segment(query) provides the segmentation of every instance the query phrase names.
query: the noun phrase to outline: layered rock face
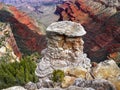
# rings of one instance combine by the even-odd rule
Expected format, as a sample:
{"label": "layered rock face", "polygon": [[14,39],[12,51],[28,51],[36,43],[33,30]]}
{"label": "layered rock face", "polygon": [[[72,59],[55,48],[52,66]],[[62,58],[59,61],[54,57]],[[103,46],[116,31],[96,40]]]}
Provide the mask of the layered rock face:
{"label": "layered rock face", "polygon": [[3,4],[0,3],[0,22],[7,23],[9,23],[13,34],[13,39],[14,37],[18,47],[23,54],[26,53],[28,53],[36,51],[40,53],[42,49],[46,47],[46,42],[44,32],[44,28],[42,28],[42,26],[33,20],[28,16],[25,13],[21,12],[14,7],[12,6],[7,6]]}
{"label": "layered rock face", "polygon": [[[86,32],[85,32],[83,27],[80,25],[76,23],[67,21],[63,21],[65,22],[59,22],[51,24],[47,29],[47,45],[48,45],[46,54],[50,60],[54,60],[52,61],[53,65],[54,65],[58,67],[60,66],[61,68],[62,64],[62,62],[66,65],[64,66],[68,66],[73,64],[73,67],[75,63],[75,66],[81,66],[85,68],[90,67],[90,61],[87,57],[86,59],[86,54],[83,53],[83,47],[84,41],[82,40],[82,36],[86,34]],[[61,61],[61,65],[58,65],[57,65],[57,61],[58,63],[59,64],[60,60]],[[72,62],[71,64],[69,63]]]}
{"label": "layered rock face", "polygon": [[52,4],[57,3],[59,3],[67,0],[55,0],[57,1],[51,0],[33,0],[35,1],[31,0],[0,0],[0,2],[4,2],[3,3],[15,5],[15,4],[19,6],[20,3],[20,5],[25,3],[32,4],[36,3],[39,4],[43,3],[44,4],[50,4],[54,3]]}
{"label": "layered rock face", "polygon": [[41,80],[51,74],[54,70],[59,69],[65,70],[65,68],[74,67],[81,67],[86,69],[86,70],[90,69],[91,65],[90,63],[90,59],[88,58],[87,58],[86,54],[83,53],[83,43],[82,36],[86,33],[83,27],[79,24],[74,22],[68,21],[63,21],[61,22],[56,22],[52,24],[48,27],[46,31],[47,35],[47,48],[41,53],[44,53],[44,57],[42,58],[40,63],[39,63],[37,68],[36,70],[36,74]]}
{"label": "layered rock face", "polygon": [[21,52],[20,52],[15,40],[11,29],[9,24],[4,23],[0,22],[0,60],[4,60],[12,62],[16,61],[20,61],[19,60],[21,57]]}
{"label": "layered rock face", "polygon": [[82,24],[85,28],[87,32],[87,33],[84,37],[85,43],[85,47],[84,49],[86,53],[87,51],[88,56],[94,61],[98,61],[98,62],[102,60],[106,59],[107,53],[113,51],[111,52],[119,51],[118,48],[120,47],[119,40],[119,35],[120,37],[119,30],[120,25],[119,23],[120,19],[118,19],[119,17],[119,13],[120,1],[116,0],[80,0],[72,0],[67,2],[66,2],[63,4],[58,6],[56,11],[55,13],[60,16],[59,20],[68,20],[77,22]]}
{"label": "layered rock face", "polygon": [[32,17],[40,22],[41,22],[45,25],[47,26],[54,22],[58,20],[59,17],[58,16],[54,14],[54,12],[56,8],[56,4],[59,4],[64,3],[62,2],[66,0],[0,0],[0,2],[2,2],[6,4],[12,5],[16,7],[20,10],[27,13],[27,15],[31,16]]}

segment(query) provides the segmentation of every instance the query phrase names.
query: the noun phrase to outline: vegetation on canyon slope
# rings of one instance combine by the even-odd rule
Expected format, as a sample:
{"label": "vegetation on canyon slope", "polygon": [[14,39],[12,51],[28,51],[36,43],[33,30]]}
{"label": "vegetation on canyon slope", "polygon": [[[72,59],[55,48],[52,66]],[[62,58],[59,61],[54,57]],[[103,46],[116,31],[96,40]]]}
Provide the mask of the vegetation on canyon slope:
{"label": "vegetation on canyon slope", "polygon": [[10,63],[4,62],[4,59],[0,64],[0,89],[1,89],[17,85],[24,85],[29,82],[31,81],[33,82],[37,82],[38,80],[37,76],[35,76],[35,72],[36,66],[35,60],[34,62],[33,60],[37,59],[35,58],[39,56],[35,56],[38,54],[34,54],[29,56],[24,56],[21,60],[20,62],[16,62]]}

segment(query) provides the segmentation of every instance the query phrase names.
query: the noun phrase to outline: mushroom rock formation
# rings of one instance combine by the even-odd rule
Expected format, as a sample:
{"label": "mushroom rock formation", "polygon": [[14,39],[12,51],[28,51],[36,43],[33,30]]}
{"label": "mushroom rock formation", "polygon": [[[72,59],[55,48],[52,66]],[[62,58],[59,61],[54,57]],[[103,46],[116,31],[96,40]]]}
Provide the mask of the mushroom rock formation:
{"label": "mushroom rock formation", "polygon": [[0,22],[9,23],[14,37],[18,47],[23,54],[27,52],[27,53],[32,52],[34,52],[35,51],[40,53],[42,49],[44,49],[46,47],[46,43],[44,29],[41,27],[44,27],[38,24],[38,23],[33,20],[23,12],[22,12],[18,10],[13,6],[8,6],[1,3],[0,4]]}
{"label": "mushroom rock formation", "polygon": [[[110,48],[110,47],[114,47],[114,50],[119,47],[119,27],[119,19],[116,18],[120,17],[117,13],[119,10],[120,5],[120,1],[116,0],[75,0],[71,1],[73,0],[69,1],[68,1],[60,5],[58,5],[55,13],[60,16],[59,20],[61,21],[63,20],[67,20],[76,22],[80,23],[84,26],[86,31],[87,31],[87,34],[83,37],[85,41],[85,46],[84,50],[88,55],[88,57],[92,59],[94,61],[98,61],[105,60]],[[117,27],[117,31],[116,29]]]}
{"label": "mushroom rock formation", "polygon": [[44,56],[41,60],[37,67],[36,71],[36,75],[41,79],[39,80],[43,80],[43,78],[48,77],[53,71],[57,69],[61,69],[64,70],[65,68],[76,67],[82,67],[88,70],[89,70],[91,66],[90,61],[90,60],[84,52],[83,54],[83,45],[84,43],[82,39],[82,36],[86,34],[86,32],[82,26],[78,23],[73,22],[69,21],[60,21],[62,22],[57,22],[53,23],[49,26],[48,27],[46,31],[47,35],[47,47],[44,51]]}

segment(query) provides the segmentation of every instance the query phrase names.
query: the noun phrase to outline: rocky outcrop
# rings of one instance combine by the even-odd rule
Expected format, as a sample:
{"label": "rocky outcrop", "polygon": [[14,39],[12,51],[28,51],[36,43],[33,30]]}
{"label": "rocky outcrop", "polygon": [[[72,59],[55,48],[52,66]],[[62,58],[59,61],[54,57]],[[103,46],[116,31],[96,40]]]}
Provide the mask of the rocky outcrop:
{"label": "rocky outcrop", "polygon": [[68,72],[64,78],[64,79],[61,85],[63,88],[70,87],[68,86],[74,85],[80,87],[90,87],[96,90],[100,89],[103,90],[120,90],[120,69],[117,65],[114,60],[105,60],[105,61],[98,64],[95,65],[97,66],[92,67],[91,71],[87,72],[86,70],[82,71],[83,70],[79,67],[77,68],[73,68],[71,71],[69,67],[69,70],[66,72]]}
{"label": "rocky outcrop", "polygon": [[[87,88],[91,90],[120,90],[119,85],[120,87],[120,69],[117,65],[114,60],[105,60],[105,61],[98,64],[97,63],[93,63],[93,64],[91,67],[90,61],[91,60],[87,58],[83,51],[83,45],[82,36],[86,33],[81,25],[77,23],[69,21],[62,21],[60,22],[56,22],[50,25],[47,29],[47,48],[41,53],[45,55],[44,56],[41,60],[36,69],[36,74],[39,78],[39,84],[37,84],[41,90],[44,89],[42,90],[54,89],[52,88],[57,89],[64,90],[63,88],[67,88],[65,90],[69,90],[72,86],[73,87],[77,89],[83,89],[83,90]],[[61,82],[57,82],[53,80],[53,76],[54,78],[54,79],[58,78],[62,81]],[[60,75],[64,77],[62,79],[60,76]],[[59,73],[56,72],[60,71],[59,72]]]}
{"label": "rocky outcrop", "polygon": [[33,83],[34,82],[30,82],[25,85],[25,89],[30,90],[37,90],[38,86],[37,88],[37,84]]}
{"label": "rocky outcrop", "polygon": [[21,52],[20,52],[15,40],[11,29],[9,24],[0,22],[0,61],[3,60],[5,60],[9,62],[10,60],[10,62],[19,61],[19,60],[21,57]]}
{"label": "rocky outcrop", "polygon": [[104,79],[108,80],[115,85],[116,89],[119,90],[120,90],[120,86],[119,88],[120,84],[120,69],[117,65],[113,60],[107,60],[105,61],[100,63],[95,67],[92,69],[92,72],[95,78]]}
{"label": "rocky outcrop", "polygon": [[64,21],[60,22],[56,22],[52,24],[48,27],[46,31],[47,35],[47,45],[48,45],[45,51],[44,52],[44,56],[41,60],[41,61],[38,65],[36,70],[36,74],[40,79],[41,82],[44,82],[49,80],[49,75],[51,75],[53,71],[58,69],[65,70],[68,68],[77,67],[82,67],[86,69],[87,70],[89,70],[91,66],[89,57],[88,59],[86,55],[86,54],[83,53],[83,47],[84,41],[83,43],[82,36],[86,33],[83,27],[79,24],[74,22],[68,21]]}
{"label": "rocky outcrop", "polygon": [[9,23],[13,34],[13,38],[15,38],[15,40],[20,51],[24,54],[24,53],[28,53],[36,51],[40,53],[42,49],[44,49],[46,46],[46,42],[44,32],[44,30],[41,25],[40,27],[39,24],[33,20],[28,16],[25,13],[21,12],[14,7],[12,6],[7,6],[3,4],[0,4],[0,15],[1,19],[0,17],[0,22]]}
{"label": "rocky outcrop", "polygon": [[66,2],[61,5],[58,5],[55,13],[60,16],[59,20],[68,20],[80,23],[84,26],[87,32],[87,33],[84,37],[85,42],[85,46],[84,50],[88,55],[88,57],[92,59],[94,61],[98,61],[104,60],[107,58],[107,54],[110,52],[111,52],[111,47],[113,51],[112,52],[117,51],[115,50],[119,51],[118,48],[120,47],[119,42],[119,35],[120,37],[119,30],[120,25],[119,23],[120,19],[118,19],[120,15],[119,14],[120,1],[118,0],[82,0],[72,0]]}
{"label": "rocky outcrop", "polygon": [[81,87],[90,87],[96,90],[116,90],[113,84],[112,85],[109,81],[102,79],[98,79],[90,80],[86,80],[78,78],[78,80],[77,78],[74,84],[75,85]]}

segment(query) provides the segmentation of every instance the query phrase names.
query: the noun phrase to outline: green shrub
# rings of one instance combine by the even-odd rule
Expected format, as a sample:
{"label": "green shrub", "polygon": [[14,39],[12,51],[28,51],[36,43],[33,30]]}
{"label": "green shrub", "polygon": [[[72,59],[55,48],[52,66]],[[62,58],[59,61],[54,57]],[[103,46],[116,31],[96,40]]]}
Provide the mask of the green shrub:
{"label": "green shrub", "polygon": [[36,63],[32,60],[31,56],[25,56],[27,57],[23,57],[21,60],[21,62],[17,62],[11,63],[1,62],[0,65],[0,89],[1,89],[17,85],[24,85],[30,81],[35,82],[39,81],[38,80],[38,79],[35,75]]}
{"label": "green shrub", "polygon": [[55,82],[62,82],[65,76],[64,72],[61,70],[54,70],[52,74],[52,81]]}

